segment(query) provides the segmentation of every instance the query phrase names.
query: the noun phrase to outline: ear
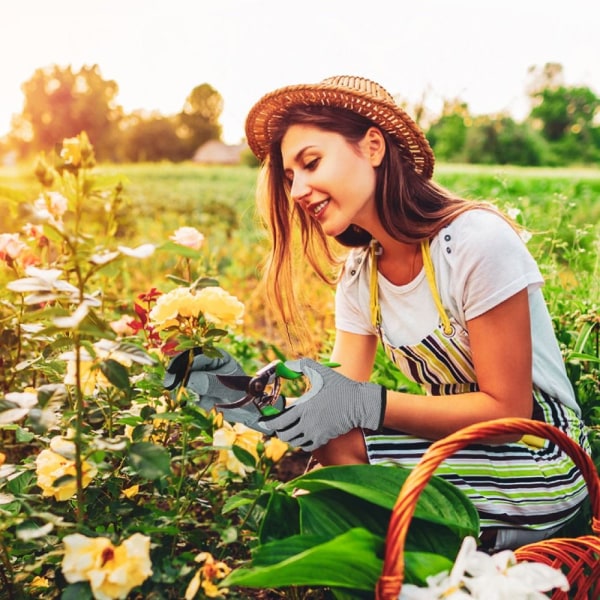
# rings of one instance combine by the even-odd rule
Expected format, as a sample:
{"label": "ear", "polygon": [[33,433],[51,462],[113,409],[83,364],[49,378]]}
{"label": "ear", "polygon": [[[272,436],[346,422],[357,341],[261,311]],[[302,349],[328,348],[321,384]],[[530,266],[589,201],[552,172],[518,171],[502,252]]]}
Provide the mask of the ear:
{"label": "ear", "polygon": [[367,156],[368,156],[373,167],[379,167],[384,158],[386,149],[385,140],[380,130],[376,127],[370,127],[363,140],[364,146]]}

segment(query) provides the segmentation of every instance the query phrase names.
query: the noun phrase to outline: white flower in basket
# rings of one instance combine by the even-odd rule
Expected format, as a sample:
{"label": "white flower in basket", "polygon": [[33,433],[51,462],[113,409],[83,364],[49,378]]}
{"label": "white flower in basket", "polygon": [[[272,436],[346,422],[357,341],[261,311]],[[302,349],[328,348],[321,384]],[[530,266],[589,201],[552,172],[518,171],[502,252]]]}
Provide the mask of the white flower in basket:
{"label": "white flower in basket", "polygon": [[403,585],[399,600],[457,600],[475,598],[482,600],[542,600],[548,597],[545,593],[557,588],[565,591],[569,591],[569,584],[565,575],[559,570],[543,564],[531,562],[517,562],[514,552],[507,550],[490,555],[477,550],[476,540],[472,537],[465,537],[451,572],[443,572],[427,579],[428,586],[423,588],[410,584]]}

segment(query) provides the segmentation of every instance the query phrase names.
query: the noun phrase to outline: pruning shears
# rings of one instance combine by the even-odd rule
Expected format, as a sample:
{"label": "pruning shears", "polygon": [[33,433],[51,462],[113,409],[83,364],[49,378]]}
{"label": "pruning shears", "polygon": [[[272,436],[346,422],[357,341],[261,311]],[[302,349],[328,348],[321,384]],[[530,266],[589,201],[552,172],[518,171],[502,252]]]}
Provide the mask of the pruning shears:
{"label": "pruning shears", "polygon": [[[226,409],[240,408],[252,403],[264,417],[279,414],[280,410],[274,406],[280,396],[281,378],[292,380],[300,378],[303,374],[288,367],[280,360],[276,359],[260,369],[253,377],[245,375],[216,375],[220,382],[229,388],[245,392],[245,396],[233,403],[217,403],[214,407]],[[336,363],[324,363],[331,367],[340,366]]]}

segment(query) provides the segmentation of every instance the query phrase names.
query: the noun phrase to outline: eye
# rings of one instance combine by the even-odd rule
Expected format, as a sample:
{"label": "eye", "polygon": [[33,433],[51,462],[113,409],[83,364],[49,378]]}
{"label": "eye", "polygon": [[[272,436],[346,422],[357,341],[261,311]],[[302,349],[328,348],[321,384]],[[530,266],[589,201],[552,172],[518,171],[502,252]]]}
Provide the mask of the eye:
{"label": "eye", "polygon": [[305,170],[313,171],[316,169],[320,161],[320,158],[315,158],[304,165]]}

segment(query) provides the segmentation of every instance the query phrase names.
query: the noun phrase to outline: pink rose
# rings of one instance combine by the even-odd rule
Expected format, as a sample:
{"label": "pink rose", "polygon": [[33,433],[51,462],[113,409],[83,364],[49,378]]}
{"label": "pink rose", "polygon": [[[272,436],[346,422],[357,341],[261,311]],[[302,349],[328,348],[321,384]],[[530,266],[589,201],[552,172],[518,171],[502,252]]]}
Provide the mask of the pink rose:
{"label": "pink rose", "polygon": [[184,226],[177,229],[169,239],[179,245],[198,250],[202,247],[204,240],[204,236],[196,229],[194,227]]}
{"label": "pink rose", "polygon": [[0,235],[0,259],[5,260],[11,259],[12,260],[16,259],[27,246],[20,239],[18,233],[4,233]]}

